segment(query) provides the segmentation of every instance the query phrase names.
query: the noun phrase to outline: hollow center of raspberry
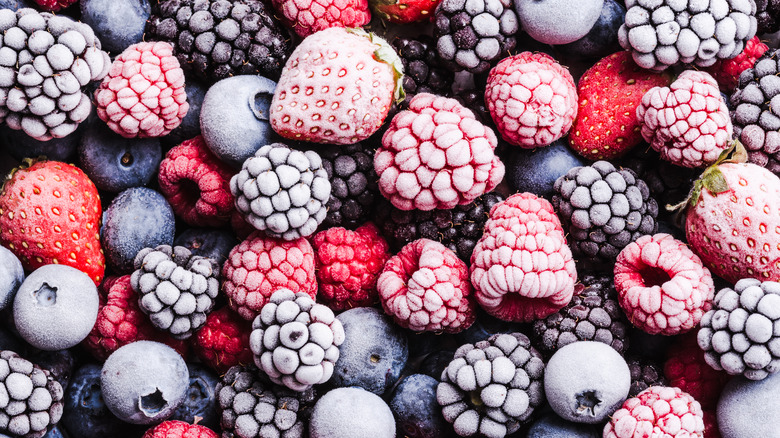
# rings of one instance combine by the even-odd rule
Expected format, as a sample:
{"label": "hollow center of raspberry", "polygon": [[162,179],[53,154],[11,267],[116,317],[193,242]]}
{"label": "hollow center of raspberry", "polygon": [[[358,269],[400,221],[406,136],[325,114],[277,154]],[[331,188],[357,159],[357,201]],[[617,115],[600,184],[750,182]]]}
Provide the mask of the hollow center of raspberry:
{"label": "hollow center of raspberry", "polygon": [[180,181],[180,195],[184,205],[192,205],[196,204],[200,197],[201,192],[197,183],[189,179],[184,179]]}
{"label": "hollow center of raspberry", "polygon": [[42,307],[50,307],[55,305],[57,300],[57,288],[53,287],[48,284],[44,282],[41,287],[33,292],[33,297],[37,300],[37,304]]}
{"label": "hollow center of raspberry", "polygon": [[273,95],[266,93],[258,93],[254,96],[254,100],[251,102],[251,108],[255,116],[259,120],[268,121],[270,114],[270,106],[272,101]]}
{"label": "hollow center of raspberry", "polygon": [[585,414],[595,415],[595,409],[601,402],[597,392],[592,390],[588,390],[590,391],[585,391],[576,395],[577,405],[577,413],[580,414],[586,413]]}
{"label": "hollow center of raspberry", "polygon": [[660,268],[652,266],[645,265],[638,271],[643,280],[646,287],[661,286],[668,281],[671,280],[671,276],[667,272]]}
{"label": "hollow center of raspberry", "polygon": [[168,404],[161,391],[156,387],[154,392],[141,396],[139,403],[139,408],[147,417],[153,417],[164,409]]}

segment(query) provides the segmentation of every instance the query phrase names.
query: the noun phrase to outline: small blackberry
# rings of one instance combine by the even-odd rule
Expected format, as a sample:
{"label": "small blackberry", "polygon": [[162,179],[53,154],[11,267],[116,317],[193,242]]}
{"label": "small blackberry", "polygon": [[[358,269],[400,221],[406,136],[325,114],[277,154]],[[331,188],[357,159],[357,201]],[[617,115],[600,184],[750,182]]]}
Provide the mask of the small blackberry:
{"label": "small blackberry", "polygon": [[769,33],[774,33],[780,30],[780,0],[756,0],[755,2],[757,7],[755,16],[757,20],[757,35],[761,35]]}
{"label": "small blackberry", "polygon": [[[464,106],[472,111],[482,123],[494,129],[495,129],[495,124],[492,118],[485,102],[485,96],[484,92],[477,89],[470,89],[457,94],[454,98]],[[503,145],[503,141],[499,143],[499,148]],[[482,87],[484,88],[485,84],[483,82]]]}
{"label": "small blackberry", "polygon": [[377,183],[377,178],[373,165],[373,158],[375,150],[357,143],[352,145],[327,147],[318,150],[322,159],[322,166],[327,173],[331,186],[331,196],[326,205],[327,213],[322,224],[323,228],[340,227],[355,229],[370,219],[376,200],[381,198]]}
{"label": "small blackberry", "polygon": [[587,275],[575,286],[575,292],[570,303],[557,312],[543,319],[536,320],[533,325],[535,345],[543,354],[550,355],[565,345],[578,341],[598,341],[609,345],[622,355],[626,352],[629,344],[628,338],[630,325],[617,300],[617,294],[611,277]]}
{"label": "small blackberry", "polygon": [[17,353],[8,350],[0,351],[0,420],[0,431],[9,433],[15,437],[24,438],[42,438],[62,417],[64,391],[60,384],[46,371],[29,361],[20,357]]}
{"label": "small blackberry", "polygon": [[403,85],[406,96],[405,102],[409,101],[416,93],[429,93],[448,97],[452,92],[451,87],[454,80],[454,75],[451,69],[446,68],[438,54],[435,40],[427,35],[422,35],[417,38],[398,37],[392,43],[401,59],[404,69]]}
{"label": "small blackberry", "polygon": [[272,11],[260,0],[163,0],[155,9],[149,21],[147,34],[151,40],[167,41],[174,45],[177,58],[184,69],[192,71],[199,78],[214,82],[231,76],[245,74],[258,74],[277,81],[284,65],[292,50],[289,34],[274,16]]}
{"label": "small blackberry", "polygon": [[481,236],[491,208],[496,204],[503,201],[503,197],[496,193],[487,193],[468,205],[458,206],[451,210],[436,210],[428,211],[412,210],[406,211],[395,208],[387,201],[382,201],[378,204],[375,219],[377,224],[390,245],[393,252],[398,252],[405,245],[422,237],[440,242],[457,254],[459,258],[468,263],[474,248]]}
{"label": "small blackberry", "polygon": [[626,359],[631,376],[631,384],[629,392],[629,397],[636,397],[639,393],[652,386],[668,386],[668,381],[664,375],[663,371],[663,367],[659,364],[646,358],[640,357],[630,357]]}

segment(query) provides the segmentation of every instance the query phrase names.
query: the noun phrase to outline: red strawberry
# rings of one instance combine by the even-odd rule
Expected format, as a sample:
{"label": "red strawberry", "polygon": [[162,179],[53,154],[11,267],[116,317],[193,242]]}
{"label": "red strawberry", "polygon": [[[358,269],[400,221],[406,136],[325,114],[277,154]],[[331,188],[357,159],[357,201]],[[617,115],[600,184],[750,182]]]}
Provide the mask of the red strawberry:
{"label": "red strawberry", "polygon": [[642,69],[635,64],[629,52],[623,51],[608,56],[599,61],[583,74],[578,84],[579,109],[569,136],[570,146],[582,156],[591,160],[603,160],[618,157],[638,144],[642,141],[641,126],[636,116],[636,110],[646,92],[655,86],[667,86],[670,82],[669,76]]}
{"label": "red strawberry", "polygon": [[46,264],[63,264],[74,267],[86,273],[98,285],[102,282],[105,268],[105,258],[101,248],[99,232],[102,211],[101,202],[95,185],[82,170],[72,165],[56,161],[37,161],[28,167],[16,169],[0,191],[0,244],[10,249],[21,261],[25,269],[32,270]]}
{"label": "red strawberry", "polygon": [[369,5],[372,11],[383,20],[393,23],[405,24],[409,23],[426,21],[432,19],[435,10],[441,0],[369,0]]}

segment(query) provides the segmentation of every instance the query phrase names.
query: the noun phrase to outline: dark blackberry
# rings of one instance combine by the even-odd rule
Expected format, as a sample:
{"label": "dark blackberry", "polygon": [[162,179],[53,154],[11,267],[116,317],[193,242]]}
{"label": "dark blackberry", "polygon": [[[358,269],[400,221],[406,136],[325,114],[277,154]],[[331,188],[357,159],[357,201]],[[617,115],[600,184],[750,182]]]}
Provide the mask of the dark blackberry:
{"label": "dark blackberry", "polygon": [[485,102],[484,95],[484,89],[485,83],[483,82],[480,89],[470,89],[457,94],[454,98],[458,101],[465,107],[471,110],[484,125],[494,128],[495,126]]}
{"label": "dark blackberry", "polygon": [[160,2],[149,20],[147,36],[152,40],[161,40],[170,42],[174,45],[177,58],[184,69],[191,71],[200,78],[215,82],[230,76],[245,74],[258,74],[277,81],[284,65],[292,50],[289,34],[273,15],[273,11],[260,0],[166,0]]}
{"label": "dark blackberry", "polygon": [[388,201],[384,200],[377,204],[375,221],[390,245],[393,252],[398,252],[403,246],[417,239],[424,238],[439,241],[457,254],[459,258],[468,263],[474,248],[481,236],[491,208],[496,204],[503,201],[503,197],[496,193],[488,193],[478,198],[470,204],[458,206],[451,210],[440,210],[424,211],[416,210],[406,211],[395,208]]}
{"label": "dark blackberry", "polygon": [[326,170],[331,186],[331,196],[326,205],[327,213],[322,224],[323,228],[340,227],[355,229],[370,219],[376,201],[381,198],[377,183],[377,178],[373,165],[374,149],[359,144],[327,147],[319,150],[322,161],[322,167]]}
{"label": "dark blackberry", "polygon": [[417,93],[429,93],[448,97],[452,92],[451,87],[454,80],[454,73],[443,65],[443,61],[439,58],[435,40],[427,35],[421,35],[417,38],[397,37],[392,44],[400,56],[404,69],[403,85],[406,96],[404,102],[408,102]]}
{"label": "dark blackberry", "polygon": [[550,356],[563,346],[578,341],[598,341],[609,345],[622,355],[626,352],[629,344],[628,338],[630,325],[617,300],[617,294],[611,277],[587,275],[575,287],[575,292],[570,303],[554,314],[534,322],[533,327],[535,346],[544,354]]}
{"label": "dark blackberry", "polygon": [[668,386],[668,381],[663,373],[663,367],[659,364],[646,358],[634,357],[630,357],[626,359],[628,365],[631,377],[631,384],[629,392],[629,398],[637,396],[638,394],[651,386]]}
{"label": "dark blackberry", "polygon": [[780,0],[755,0],[756,6],[757,31],[756,34],[761,35],[769,33],[774,33],[780,30]]}

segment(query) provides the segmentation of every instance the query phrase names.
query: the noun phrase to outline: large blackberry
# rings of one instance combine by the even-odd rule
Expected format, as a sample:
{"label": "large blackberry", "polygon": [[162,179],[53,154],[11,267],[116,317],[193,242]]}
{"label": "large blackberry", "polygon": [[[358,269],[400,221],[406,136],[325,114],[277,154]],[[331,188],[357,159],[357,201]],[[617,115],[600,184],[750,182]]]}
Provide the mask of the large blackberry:
{"label": "large blackberry", "polygon": [[244,74],[258,74],[277,81],[284,65],[292,50],[290,36],[261,0],[165,0],[160,2],[149,21],[147,34],[150,39],[168,41],[174,45],[176,55],[183,68],[191,70],[196,76],[213,82],[230,76]]}
{"label": "large blackberry", "polygon": [[659,363],[643,357],[636,356],[627,358],[626,362],[629,368],[631,379],[631,384],[629,392],[629,397],[636,397],[639,393],[652,386],[668,386],[668,381],[663,372],[663,368]]}
{"label": "large blackberry", "polygon": [[574,167],[565,175],[557,179],[554,186],[556,193],[553,197],[553,205],[569,231],[569,242],[575,257],[580,257],[582,264],[593,267],[611,267],[620,251],[627,245],[643,235],[656,233],[658,226],[656,220],[658,213],[657,201],[651,197],[646,183],[637,177],[634,171],[626,168],[618,170],[608,161],[599,161],[589,166]]}
{"label": "large blackberry", "polygon": [[357,143],[352,145],[344,146],[334,146],[318,149],[322,160],[322,167],[326,170],[331,186],[331,196],[326,204],[327,212],[322,225],[326,228],[339,227],[354,229],[361,225],[370,219],[376,200],[381,198],[377,183],[377,178],[373,165],[373,158],[375,150]]}
{"label": "large blackberry", "polygon": [[478,198],[470,204],[458,206],[450,210],[434,210],[430,211],[412,210],[406,211],[395,208],[387,201],[380,201],[377,207],[375,221],[390,245],[393,252],[398,252],[405,245],[422,237],[440,242],[457,254],[459,258],[469,263],[472,252],[481,236],[491,208],[496,204],[503,201],[503,197],[496,193],[488,193]]}
{"label": "large blackberry", "polygon": [[451,87],[454,80],[454,75],[451,69],[446,68],[438,54],[435,40],[427,35],[421,35],[416,38],[398,37],[392,43],[401,59],[404,69],[403,85],[406,96],[405,102],[409,101],[416,93],[429,93],[447,97],[453,93]]}
{"label": "large blackberry", "polygon": [[755,0],[756,3],[757,35],[761,35],[769,33],[774,33],[780,30],[780,0]]}
{"label": "large blackberry", "polygon": [[51,377],[50,373],[15,353],[9,350],[0,351],[0,415],[0,431],[8,433],[15,437],[24,438],[39,438],[44,436],[53,426],[59,422],[63,412],[63,389],[59,383]]}
{"label": "large blackberry", "polygon": [[557,312],[543,319],[536,320],[533,325],[535,345],[543,354],[550,355],[565,345],[578,341],[598,341],[609,345],[622,355],[626,352],[628,345],[629,323],[619,304],[616,291],[611,277],[587,275],[575,287],[575,292],[570,303]]}

